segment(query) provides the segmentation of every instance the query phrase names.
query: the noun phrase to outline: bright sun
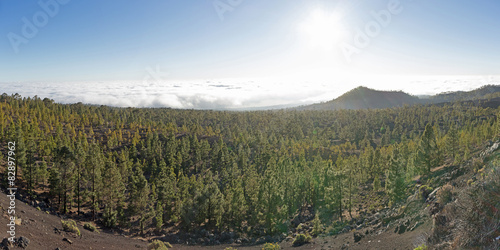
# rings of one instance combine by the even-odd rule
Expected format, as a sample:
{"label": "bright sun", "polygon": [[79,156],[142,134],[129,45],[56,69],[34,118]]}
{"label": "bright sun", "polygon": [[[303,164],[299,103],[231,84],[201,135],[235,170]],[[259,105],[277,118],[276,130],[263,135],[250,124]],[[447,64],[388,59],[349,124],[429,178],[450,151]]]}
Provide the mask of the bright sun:
{"label": "bright sun", "polygon": [[336,45],[343,37],[344,33],[340,20],[340,16],[336,13],[328,13],[322,10],[316,10],[311,13],[309,18],[302,23],[299,27],[301,31],[309,42],[312,47],[316,49],[320,49],[328,51],[331,51]]}

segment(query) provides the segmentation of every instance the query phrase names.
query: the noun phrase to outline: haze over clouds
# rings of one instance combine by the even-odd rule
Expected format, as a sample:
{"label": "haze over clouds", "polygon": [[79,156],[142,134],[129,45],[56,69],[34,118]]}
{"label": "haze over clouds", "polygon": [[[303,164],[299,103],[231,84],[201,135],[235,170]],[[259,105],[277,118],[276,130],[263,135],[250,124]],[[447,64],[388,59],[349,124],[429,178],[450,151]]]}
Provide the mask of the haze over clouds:
{"label": "haze over clouds", "polygon": [[489,84],[500,84],[500,76],[417,76],[413,77],[403,76],[362,76],[364,77],[336,80],[345,84],[316,81],[315,82],[271,79],[258,79],[242,81],[228,79],[217,81],[210,80],[198,81],[131,82],[117,81],[113,82],[47,83],[32,82],[28,83],[2,83],[1,92],[9,94],[18,93],[24,97],[36,95],[41,98],[47,97],[61,103],[83,103],[121,107],[164,107],[188,109],[250,109],[297,106],[331,100],[351,89],[360,85],[381,90],[401,90],[414,95],[430,95],[443,92],[462,90],[467,91]]}

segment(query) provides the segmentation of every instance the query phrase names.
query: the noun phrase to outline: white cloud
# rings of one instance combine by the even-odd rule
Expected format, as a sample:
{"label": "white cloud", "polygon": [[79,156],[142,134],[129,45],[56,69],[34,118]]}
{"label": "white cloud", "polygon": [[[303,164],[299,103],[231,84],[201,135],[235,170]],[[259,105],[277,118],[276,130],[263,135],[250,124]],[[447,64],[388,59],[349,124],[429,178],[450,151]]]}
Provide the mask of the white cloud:
{"label": "white cloud", "polygon": [[18,93],[24,97],[36,95],[41,98],[47,97],[61,103],[74,103],[78,102],[121,107],[164,107],[194,109],[248,109],[281,105],[290,106],[295,106],[330,100],[355,87],[360,85],[383,90],[402,90],[411,94],[419,95],[424,94],[434,94],[447,91],[470,90],[488,84],[500,84],[500,76],[420,76],[416,77],[400,76],[363,76],[331,80],[316,81],[312,84],[309,80],[291,79],[261,79],[237,80],[233,79],[202,81],[176,81],[147,83],[127,82],[92,82],[70,83],[0,83],[0,92],[10,94]]}

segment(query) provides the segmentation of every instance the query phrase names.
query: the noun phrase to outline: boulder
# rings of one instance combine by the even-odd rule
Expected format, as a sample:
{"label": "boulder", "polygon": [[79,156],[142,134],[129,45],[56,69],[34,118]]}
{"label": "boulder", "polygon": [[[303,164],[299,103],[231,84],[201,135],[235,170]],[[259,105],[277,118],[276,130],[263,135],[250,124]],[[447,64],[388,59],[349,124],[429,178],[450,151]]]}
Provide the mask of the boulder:
{"label": "boulder", "polygon": [[358,242],[363,238],[363,234],[362,234],[359,232],[354,232],[353,237],[354,235],[354,242]]}
{"label": "boulder", "polygon": [[13,246],[13,243],[6,238],[4,238],[1,243],[1,246],[7,249],[8,249],[8,248]]}
{"label": "boulder", "polygon": [[17,241],[17,246],[24,249],[27,248],[30,242],[31,241],[27,238],[23,236],[22,236],[18,238],[17,237],[16,243]]}
{"label": "boulder", "polygon": [[399,234],[404,234],[402,233],[406,232],[407,226],[405,224],[401,224],[401,226],[400,224],[397,232]]}

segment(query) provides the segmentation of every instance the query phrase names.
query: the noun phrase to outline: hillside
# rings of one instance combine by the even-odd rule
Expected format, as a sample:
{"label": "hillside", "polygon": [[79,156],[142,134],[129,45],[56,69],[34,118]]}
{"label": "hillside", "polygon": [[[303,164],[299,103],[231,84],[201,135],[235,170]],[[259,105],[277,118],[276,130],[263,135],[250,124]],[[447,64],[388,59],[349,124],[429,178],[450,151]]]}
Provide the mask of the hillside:
{"label": "hillside", "polygon": [[295,109],[300,110],[334,110],[345,109],[349,110],[368,109],[378,109],[400,107],[406,105],[410,106],[417,104],[431,104],[482,99],[493,97],[498,97],[494,95],[500,91],[500,86],[487,85],[478,89],[470,91],[459,91],[439,94],[425,98],[419,98],[400,91],[381,91],[368,88],[361,86],[351,90],[339,97],[330,101],[321,103],[298,107]]}
{"label": "hillside", "polygon": [[[485,231],[495,237],[500,236],[500,230],[495,228],[500,215],[498,210],[499,200],[485,199],[477,199],[476,195],[487,197],[497,195],[500,190],[500,154],[498,150],[500,143],[486,142],[474,152],[469,160],[457,165],[449,162],[433,169],[430,175],[421,181],[430,180],[427,184],[433,187],[427,196],[422,192],[421,184],[413,183],[407,187],[413,193],[405,202],[393,207],[386,207],[344,224],[333,234],[322,234],[301,246],[293,246],[291,236],[276,242],[283,249],[393,249],[395,242],[398,246],[397,249],[412,249],[423,244],[432,244],[438,249],[455,249],[463,238],[473,241],[478,245],[500,247],[500,241],[489,242],[481,237]],[[131,238],[117,231],[99,228],[99,232],[91,232],[83,228],[84,220],[77,222],[81,237],[69,232],[65,232],[60,222],[68,217],[38,209],[42,203],[30,202],[33,206],[24,202],[22,197],[17,197],[16,206],[20,220],[16,228],[16,238],[23,237],[29,240],[28,249],[146,249],[149,242],[155,239],[168,241],[166,237],[151,236]],[[172,244],[174,249],[222,249],[229,248],[238,249],[259,250],[263,248],[265,239],[243,244],[227,243],[222,245],[208,246],[182,244]],[[5,225],[9,222],[7,217],[8,198],[2,189],[0,193],[0,223]],[[302,223],[300,233],[311,232],[315,221],[309,220]],[[359,192],[370,199],[377,199],[376,195],[363,187]],[[474,209],[479,213],[471,215],[469,209]],[[478,218],[476,214],[486,214],[485,218]],[[443,189],[449,189],[448,195],[444,196]],[[16,246],[9,249],[24,249]]]}
{"label": "hillside", "polygon": [[468,91],[460,91],[445,93],[438,94],[431,97],[427,99],[423,99],[424,102],[429,103],[440,103],[444,102],[463,101],[478,99],[482,99],[492,94],[500,92],[500,86],[492,85],[487,85],[480,88],[474,90]]}
{"label": "hillside", "polygon": [[[83,229],[84,220],[80,221],[76,224],[81,234],[81,237],[69,232],[64,232],[61,222],[62,219],[66,220],[66,216],[57,216],[52,213],[46,212],[29,205],[21,200],[16,199],[16,214],[20,221],[15,230],[16,234],[16,238],[23,237],[27,238],[29,242],[27,249],[118,249],[146,249],[147,245],[147,241],[142,238],[136,237],[135,239],[121,235],[116,231],[99,229],[100,233],[90,231]],[[7,237],[7,232],[8,215],[9,199],[2,189],[0,193],[0,222],[5,228],[1,235],[3,239]],[[22,249],[19,246],[14,249]],[[37,208],[39,204],[37,201]]]}
{"label": "hillside", "polygon": [[420,103],[420,100],[416,97],[407,94],[401,91],[380,91],[371,89],[364,87],[358,87],[333,100],[328,102],[301,107],[297,108],[300,110],[322,110],[355,109],[379,109],[395,107],[400,107],[406,104],[409,105]]}

